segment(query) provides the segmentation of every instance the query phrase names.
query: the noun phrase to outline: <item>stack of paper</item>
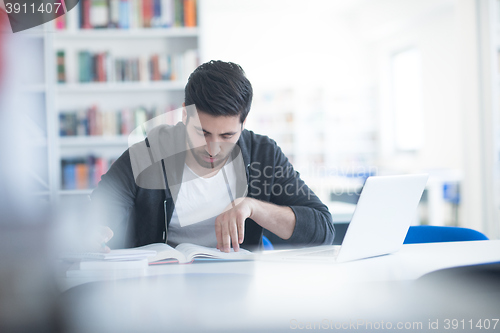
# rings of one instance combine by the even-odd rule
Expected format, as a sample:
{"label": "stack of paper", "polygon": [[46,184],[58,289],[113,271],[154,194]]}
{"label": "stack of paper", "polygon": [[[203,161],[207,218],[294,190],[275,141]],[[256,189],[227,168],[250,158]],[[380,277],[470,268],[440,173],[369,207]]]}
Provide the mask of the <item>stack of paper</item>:
{"label": "stack of paper", "polygon": [[115,260],[113,261],[122,260],[139,260],[146,259],[151,256],[156,256],[157,252],[153,250],[137,249],[120,249],[116,250],[112,250],[108,253],[100,252],[71,253],[66,253],[61,255],[61,259],[72,260],[85,260],[83,259],[92,260]]}
{"label": "stack of paper", "polygon": [[114,271],[119,271],[123,273],[134,270],[142,270],[148,268],[148,257],[152,257],[156,256],[156,251],[150,250],[124,249],[117,250],[112,250],[107,253],[94,252],[80,253],[67,253],[62,255],[61,259],[75,261],[75,262],[66,273],[66,277],[95,277],[109,274]]}

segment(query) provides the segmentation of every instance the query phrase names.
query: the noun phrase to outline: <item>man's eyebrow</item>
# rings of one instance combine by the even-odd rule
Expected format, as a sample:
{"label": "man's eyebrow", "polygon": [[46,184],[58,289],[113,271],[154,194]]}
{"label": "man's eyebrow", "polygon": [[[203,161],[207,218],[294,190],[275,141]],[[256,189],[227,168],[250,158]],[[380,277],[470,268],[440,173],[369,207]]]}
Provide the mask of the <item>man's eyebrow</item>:
{"label": "man's eyebrow", "polygon": [[[228,132],[224,133],[221,133],[220,136],[229,136],[234,135],[238,132]],[[197,126],[194,126],[196,130],[203,131],[204,133],[211,134],[211,133]]]}
{"label": "man's eyebrow", "polygon": [[238,132],[228,132],[220,134],[222,136],[230,136],[235,134]]}

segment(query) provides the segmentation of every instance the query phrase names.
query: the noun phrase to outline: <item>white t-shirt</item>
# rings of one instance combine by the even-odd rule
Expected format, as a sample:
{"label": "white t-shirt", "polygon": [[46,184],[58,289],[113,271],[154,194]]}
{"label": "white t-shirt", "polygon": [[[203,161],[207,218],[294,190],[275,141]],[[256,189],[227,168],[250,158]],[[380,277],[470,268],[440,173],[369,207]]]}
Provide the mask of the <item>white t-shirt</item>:
{"label": "white t-shirt", "polygon": [[231,204],[231,195],[233,200],[236,199],[236,179],[235,169],[232,165],[233,162],[230,162],[223,167],[226,174],[231,194],[225,181],[222,168],[216,175],[209,178],[204,178],[197,175],[185,164],[184,168],[182,182],[175,205],[175,208],[168,229],[168,243],[174,247],[178,244],[187,242],[210,247],[216,247],[217,243],[215,232],[215,219],[219,215]]}

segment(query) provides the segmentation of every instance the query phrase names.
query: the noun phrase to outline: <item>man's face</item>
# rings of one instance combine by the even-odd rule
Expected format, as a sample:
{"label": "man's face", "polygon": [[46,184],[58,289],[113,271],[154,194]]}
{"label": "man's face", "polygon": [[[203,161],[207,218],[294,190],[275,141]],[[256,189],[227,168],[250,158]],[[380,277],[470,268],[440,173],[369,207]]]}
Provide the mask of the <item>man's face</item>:
{"label": "man's face", "polygon": [[195,161],[202,167],[208,169],[220,168],[226,161],[239,138],[244,127],[244,123],[242,124],[239,116],[213,116],[203,112],[197,111],[199,121],[193,116],[188,117],[186,113],[183,114],[183,121],[186,125],[187,135],[187,145],[190,152]]}

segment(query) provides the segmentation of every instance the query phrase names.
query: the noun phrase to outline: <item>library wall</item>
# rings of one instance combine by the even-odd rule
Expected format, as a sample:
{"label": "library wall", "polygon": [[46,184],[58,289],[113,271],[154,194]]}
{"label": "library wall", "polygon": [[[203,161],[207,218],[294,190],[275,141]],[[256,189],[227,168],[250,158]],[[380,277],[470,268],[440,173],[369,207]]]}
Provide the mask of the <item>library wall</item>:
{"label": "library wall", "polygon": [[243,67],[254,87],[255,97],[247,128],[274,138],[305,178],[335,173],[339,170],[325,170],[326,164],[347,167],[371,164],[374,159],[375,134],[370,124],[374,111],[374,90],[367,63],[365,47],[352,27],[348,13],[357,2],[315,1],[311,2],[295,1],[242,1],[234,2],[222,0],[204,2],[202,6],[203,18],[200,34],[203,49],[202,60],[219,59],[236,62]]}
{"label": "library wall", "polygon": [[[380,150],[380,165],[394,169],[406,170],[461,169],[463,161],[461,126],[461,112],[459,107],[458,52],[455,15],[452,5],[444,4],[440,6],[427,8],[423,4],[422,9],[408,12],[407,1],[398,5],[398,1],[393,1],[393,15],[402,21],[411,23],[400,24],[393,22],[391,29],[382,29],[390,25],[383,13],[372,12],[370,18],[373,26],[367,27],[364,22],[367,15],[361,15],[357,19],[360,29],[370,43],[371,53],[377,56],[373,58],[373,67],[377,69],[376,75],[379,86],[380,110],[379,116]],[[424,144],[420,150],[412,153],[398,153],[394,147],[393,132],[392,86],[390,80],[391,73],[390,60],[395,53],[415,46],[420,51],[422,66],[423,94]]]}

